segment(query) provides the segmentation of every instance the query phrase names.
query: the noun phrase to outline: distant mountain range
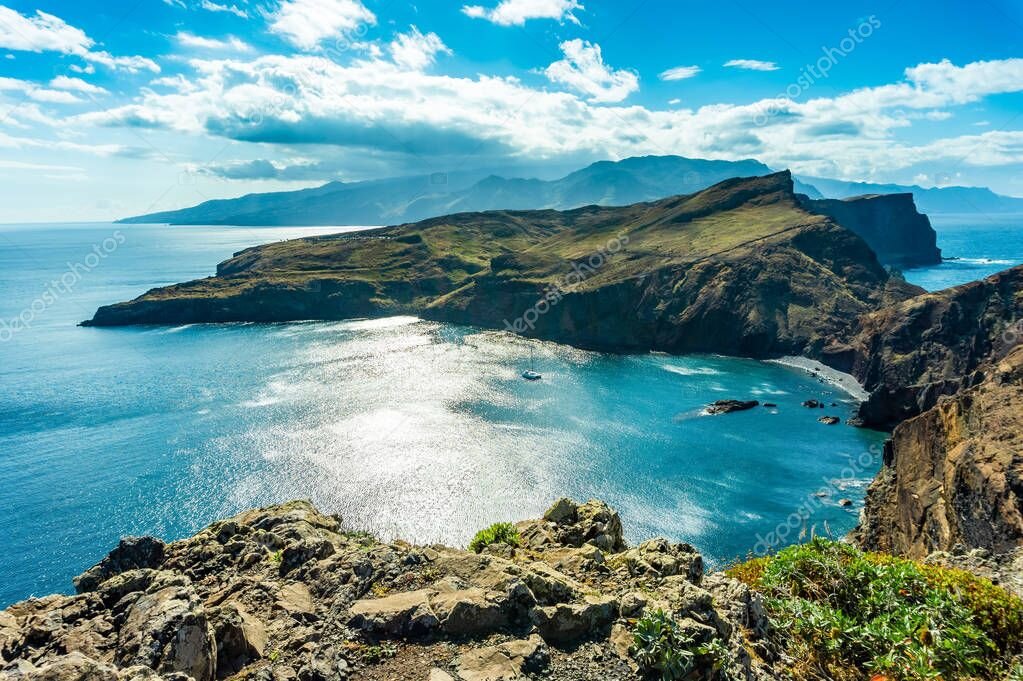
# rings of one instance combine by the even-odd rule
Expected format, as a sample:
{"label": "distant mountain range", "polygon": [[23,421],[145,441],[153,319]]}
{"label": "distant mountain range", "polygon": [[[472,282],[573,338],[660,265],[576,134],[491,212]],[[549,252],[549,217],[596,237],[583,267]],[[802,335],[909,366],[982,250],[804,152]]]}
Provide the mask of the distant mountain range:
{"label": "distant mountain range", "polygon": [[[492,210],[571,209],[588,205],[621,206],[700,191],[729,178],[765,176],[773,170],[757,160],[717,161],[670,156],[648,156],[596,163],[554,181],[474,175],[470,173],[423,175],[352,183],[332,182],[317,188],[288,192],[253,194],[235,199],[209,201],[191,208],[132,217],[119,221],[127,224],[150,223],[265,226],[290,225],[386,225],[408,223],[442,215]],[[814,199],[847,197],[869,194],[912,193],[923,212],[1023,212],[1023,199],[1000,196],[984,188],[944,188],[936,189],[846,182],[821,178],[795,178],[795,190]]]}
{"label": "distant mountain range", "polygon": [[1023,213],[1023,199],[999,195],[985,187],[952,187],[930,188],[892,184],[879,184],[845,181],[813,177],[801,177],[802,181],[813,186],[825,197],[840,199],[871,194],[888,194],[911,193],[919,210],[925,213]]}

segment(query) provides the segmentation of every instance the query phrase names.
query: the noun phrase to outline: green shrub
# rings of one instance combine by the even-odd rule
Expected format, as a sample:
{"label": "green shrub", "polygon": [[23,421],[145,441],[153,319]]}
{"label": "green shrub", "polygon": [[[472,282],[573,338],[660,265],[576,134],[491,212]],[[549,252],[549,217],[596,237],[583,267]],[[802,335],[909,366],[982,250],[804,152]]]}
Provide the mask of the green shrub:
{"label": "green shrub", "polygon": [[764,592],[774,625],[789,639],[790,652],[807,670],[818,669],[836,679],[855,678],[870,674],[900,681],[1006,678],[1014,656],[1023,650],[1023,602],[1002,589],[963,571],[924,565],[909,560],[862,552],[851,546],[816,538],[807,544],[790,547],[767,559],[758,559],[730,568],[728,574]]}
{"label": "green shrub", "polygon": [[520,546],[520,536],[516,528],[510,523],[496,523],[482,530],[477,533],[469,545],[469,550],[479,554],[487,547],[493,544],[502,543],[515,547]]}
{"label": "green shrub", "polygon": [[674,681],[691,678],[716,679],[727,660],[727,649],[719,639],[700,642],[680,628],[677,622],[661,609],[647,613],[637,622],[633,634],[633,644],[630,649],[630,653],[646,676],[659,678],[663,681]]}

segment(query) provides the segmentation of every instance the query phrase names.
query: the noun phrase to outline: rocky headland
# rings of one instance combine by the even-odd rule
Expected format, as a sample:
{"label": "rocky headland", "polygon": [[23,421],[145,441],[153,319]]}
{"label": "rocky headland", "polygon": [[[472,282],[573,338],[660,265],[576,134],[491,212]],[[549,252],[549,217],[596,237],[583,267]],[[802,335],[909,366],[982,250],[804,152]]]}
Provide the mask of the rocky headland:
{"label": "rocky headland", "polygon": [[247,249],[219,266],[215,277],[150,291],[136,300],[99,309],[88,326],[351,318],[406,313],[433,319],[500,329],[588,348],[615,351],[713,352],[762,358],[819,352],[830,338],[844,334],[859,316],[923,292],[890,275],[865,240],[827,216],[806,211],[788,172],[729,180],[696,194],[618,208],[589,207],[571,211],[498,212],[454,215],[370,232],[297,240]]}

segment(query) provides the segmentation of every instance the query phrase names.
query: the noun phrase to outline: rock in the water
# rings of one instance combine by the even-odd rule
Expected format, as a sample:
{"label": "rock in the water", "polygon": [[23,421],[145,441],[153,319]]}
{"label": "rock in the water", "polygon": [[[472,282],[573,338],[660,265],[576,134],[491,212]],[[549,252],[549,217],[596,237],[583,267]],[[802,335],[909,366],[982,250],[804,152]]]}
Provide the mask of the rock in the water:
{"label": "rock in the water", "polygon": [[808,399],[802,403],[802,406],[812,409],[823,408],[824,405],[819,401],[815,399]]}
{"label": "rock in the water", "polygon": [[753,409],[760,405],[759,401],[721,400],[713,403],[706,408],[706,413],[710,415],[717,415],[749,410]]}
{"label": "rock in the water", "polygon": [[839,417],[831,416],[823,416],[818,419],[819,422],[825,425],[838,425],[841,421]]}

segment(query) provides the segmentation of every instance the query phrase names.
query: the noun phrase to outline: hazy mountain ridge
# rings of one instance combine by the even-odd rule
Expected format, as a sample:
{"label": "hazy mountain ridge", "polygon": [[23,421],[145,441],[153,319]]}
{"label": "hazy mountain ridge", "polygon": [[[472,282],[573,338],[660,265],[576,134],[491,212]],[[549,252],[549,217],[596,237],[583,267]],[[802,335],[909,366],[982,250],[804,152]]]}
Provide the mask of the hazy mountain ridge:
{"label": "hazy mountain ridge", "polygon": [[[500,210],[573,209],[587,205],[620,206],[696,192],[729,178],[767,175],[774,171],[757,160],[717,161],[670,156],[649,156],[598,162],[556,180],[520,178],[473,172],[440,173],[348,183],[332,182],[316,188],[295,191],[252,194],[235,199],[211,200],[193,207],[126,218],[121,223],[164,223],[182,225],[302,226],[307,225],[382,225],[412,222],[448,214]],[[873,194],[912,194],[921,213],[1023,213],[1023,200],[999,195],[985,188],[952,187],[928,189],[912,186],[850,182],[814,177],[794,178],[795,190],[814,199],[840,199]]]}
{"label": "hazy mountain ridge", "polygon": [[[120,223],[225,224],[249,226],[292,225],[380,225],[412,222],[448,214],[494,210],[574,209],[587,205],[628,205],[699,191],[730,178],[768,175],[774,171],[758,161],[714,161],[671,156],[630,158],[619,162],[601,161],[553,181],[468,173],[422,175],[351,183],[333,182],[314,189],[249,195],[236,199],[214,200],[189,208],[126,218]],[[816,188],[796,182],[796,190],[815,198],[822,198]]]}

